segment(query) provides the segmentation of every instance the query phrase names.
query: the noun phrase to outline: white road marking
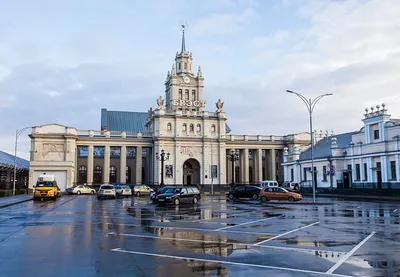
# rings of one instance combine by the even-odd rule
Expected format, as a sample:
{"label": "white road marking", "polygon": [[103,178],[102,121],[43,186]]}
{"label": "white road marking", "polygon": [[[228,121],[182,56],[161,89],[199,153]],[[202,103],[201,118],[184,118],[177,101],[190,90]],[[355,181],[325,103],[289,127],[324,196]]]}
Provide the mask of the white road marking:
{"label": "white road marking", "polygon": [[392,212],[397,212],[398,209],[396,209]]}
{"label": "white road marking", "polygon": [[295,229],[281,234],[265,240],[257,243],[253,245],[259,245],[261,244],[275,239],[286,235],[300,230],[306,228],[307,228],[320,223],[319,221],[299,228],[297,228]]}
{"label": "white road marking", "polygon": [[351,277],[353,276],[346,275],[334,274],[315,271],[306,270],[291,268],[264,265],[245,263],[229,261],[208,259],[196,258],[182,256],[178,256],[159,254],[143,252],[133,251],[124,250],[120,248],[115,248],[110,251],[140,255],[175,259],[189,261],[209,262],[214,263],[234,265],[252,267],[266,269],[272,269],[285,271],[296,272],[323,275],[329,276],[346,277]]}
{"label": "white road marking", "polygon": [[222,230],[218,231],[214,229],[199,228],[185,227],[164,226],[159,226],[155,225],[149,226],[144,226],[137,224],[122,224],[106,223],[109,225],[115,225],[133,227],[153,228],[175,229],[180,230],[188,230],[199,231],[218,232],[222,232],[235,233],[242,234],[261,235],[276,235],[272,233],[247,232],[242,231]]}
{"label": "white road marking", "polygon": [[331,274],[339,267],[349,258],[364,244],[377,232],[374,231],[363,240],[350,251],[340,260],[325,273],[327,273]]}
{"label": "white road marking", "polygon": [[254,223],[262,221],[264,221],[272,219],[279,217],[282,217],[282,215],[280,216],[276,216],[268,218],[265,218],[253,221],[243,223],[235,225],[224,227],[217,229],[215,230],[218,231],[219,231],[231,228],[240,226]]}
{"label": "white road marking", "polygon": [[216,241],[199,240],[191,239],[178,238],[164,237],[147,235],[131,234],[111,232],[109,232],[108,235],[119,236],[135,237],[140,238],[159,239],[164,240],[185,241],[192,242],[209,243],[220,244],[226,244],[244,246],[254,248],[264,248],[280,250],[289,251],[294,251],[312,253],[319,252],[323,253],[336,254],[345,254],[342,252],[332,251],[328,250],[310,249],[304,248],[284,247],[276,246],[262,245],[258,245],[243,243],[226,242]]}

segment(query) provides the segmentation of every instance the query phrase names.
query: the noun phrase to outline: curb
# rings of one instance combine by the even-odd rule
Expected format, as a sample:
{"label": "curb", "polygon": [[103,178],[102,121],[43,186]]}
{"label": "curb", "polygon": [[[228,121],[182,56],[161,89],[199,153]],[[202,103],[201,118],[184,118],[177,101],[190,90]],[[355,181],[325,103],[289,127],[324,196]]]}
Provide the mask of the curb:
{"label": "curb", "polygon": [[205,192],[201,193],[202,195],[207,196],[219,196],[224,194],[220,192],[214,192],[216,193],[212,194],[209,192]]}
{"label": "curb", "polygon": [[[363,195],[355,195],[329,194],[316,194],[316,197],[327,198],[337,198],[355,200],[368,202],[369,200],[376,201],[389,201],[400,202],[400,197],[386,196]],[[304,196],[312,196],[312,194],[301,194]]]}
{"label": "curb", "polygon": [[15,202],[10,203],[6,204],[0,205],[0,209],[3,208],[4,208],[14,205],[26,202],[33,200],[33,196],[30,198],[26,199]]}

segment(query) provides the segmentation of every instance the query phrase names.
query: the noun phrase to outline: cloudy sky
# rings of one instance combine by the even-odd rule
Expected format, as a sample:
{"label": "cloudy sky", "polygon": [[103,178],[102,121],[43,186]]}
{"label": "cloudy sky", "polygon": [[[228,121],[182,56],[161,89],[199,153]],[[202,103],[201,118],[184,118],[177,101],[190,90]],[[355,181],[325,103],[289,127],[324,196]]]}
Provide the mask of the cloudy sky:
{"label": "cloudy sky", "polygon": [[[308,117],[305,106],[296,96],[284,92],[289,88],[310,97],[325,93],[335,93],[331,97],[322,99],[317,106],[314,115],[314,125],[317,130],[333,130],[337,133],[359,129],[362,125],[361,119],[365,108],[385,102],[392,116],[400,118],[400,6],[397,0],[158,0],[141,1],[121,0],[71,0],[65,1],[43,0],[1,0],[0,21],[0,150],[13,153],[15,129],[50,123],[57,123],[84,129],[100,129],[100,108],[112,110],[145,111],[151,106],[156,106],[156,98],[164,93],[164,79],[180,46],[181,33],[180,24],[188,23],[186,47],[193,53],[195,69],[201,64],[205,79],[205,96],[208,110],[213,111],[218,97],[224,101],[229,124],[235,134],[270,134],[281,135],[308,130]],[[19,141],[19,155],[29,158],[29,130],[23,133]]]}

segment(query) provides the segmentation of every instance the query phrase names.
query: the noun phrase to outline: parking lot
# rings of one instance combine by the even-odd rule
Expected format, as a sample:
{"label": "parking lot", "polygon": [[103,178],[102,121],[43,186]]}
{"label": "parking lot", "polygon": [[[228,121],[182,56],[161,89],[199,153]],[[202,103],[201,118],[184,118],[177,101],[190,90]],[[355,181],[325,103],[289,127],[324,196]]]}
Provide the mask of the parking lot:
{"label": "parking lot", "polygon": [[[399,257],[395,255],[400,245],[399,212],[397,203],[373,203],[327,199],[328,205],[260,203],[256,201],[231,202],[222,197],[204,197],[198,205],[157,206],[149,202],[147,197],[132,197],[98,201],[95,196],[64,196],[56,202],[23,203],[0,210],[0,258],[3,262],[0,269],[9,276],[61,276],[244,276],[249,274],[258,276],[399,276]],[[55,256],[57,263],[49,263]],[[36,267],[38,262],[47,266]]]}

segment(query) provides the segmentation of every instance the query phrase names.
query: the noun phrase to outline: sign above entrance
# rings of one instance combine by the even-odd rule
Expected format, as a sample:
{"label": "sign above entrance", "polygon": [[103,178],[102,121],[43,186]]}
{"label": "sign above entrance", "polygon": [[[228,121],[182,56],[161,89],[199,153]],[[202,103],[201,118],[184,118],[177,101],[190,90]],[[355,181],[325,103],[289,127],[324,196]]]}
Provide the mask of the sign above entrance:
{"label": "sign above entrance", "polygon": [[175,100],[171,100],[171,105],[174,106],[185,106],[192,107],[190,106],[199,107],[205,107],[206,101],[202,100],[181,100],[173,99]]}
{"label": "sign above entrance", "polygon": [[202,149],[201,147],[185,146],[181,146],[180,153],[183,154],[187,154],[191,156],[195,154],[202,154]]}

